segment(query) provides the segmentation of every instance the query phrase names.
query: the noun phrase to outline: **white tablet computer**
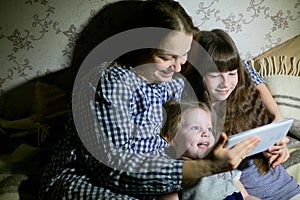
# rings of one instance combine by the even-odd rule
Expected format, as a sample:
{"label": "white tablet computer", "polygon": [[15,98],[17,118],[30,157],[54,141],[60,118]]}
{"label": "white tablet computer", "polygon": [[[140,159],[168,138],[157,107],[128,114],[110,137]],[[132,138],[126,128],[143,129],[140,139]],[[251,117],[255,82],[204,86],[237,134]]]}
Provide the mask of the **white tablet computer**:
{"label": "white tablet computer", "polygon": [[250,156],[264,151],[275,144],[278,141],[286,136],[294,120],[293,118],[288,118],[281,121],[276,122],[272,123],[259,127],[239,133],[240,134],[233,135],[228,137],[228,141],[225,148],[229,148],[249,137],[252,136],[256,136],[260,138],[261,139],[260,143],[246,156]]}

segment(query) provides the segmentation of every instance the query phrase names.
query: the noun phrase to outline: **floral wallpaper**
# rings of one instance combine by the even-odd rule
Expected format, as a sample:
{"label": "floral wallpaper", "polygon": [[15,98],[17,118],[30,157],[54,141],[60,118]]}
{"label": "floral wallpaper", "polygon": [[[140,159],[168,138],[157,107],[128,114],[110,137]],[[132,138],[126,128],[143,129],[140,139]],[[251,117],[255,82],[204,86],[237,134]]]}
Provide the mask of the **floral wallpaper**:
{"label": "floral wallpaper", "polygon": [[[68,67],[70,62],[72,49],[82,27],[102,6],[116,0],[1,0],[0,15],[0,95],[30,80]],[[209,30],[215,28],[220,28],[226,30],[234,39],[244,59],[250,59],[275,46],[299,34],[300,32],[300,0],[243,0],[245,1],[235,0],[220,1],[218,0],[178,0],[192,17],[196,25],[202,30]]]}

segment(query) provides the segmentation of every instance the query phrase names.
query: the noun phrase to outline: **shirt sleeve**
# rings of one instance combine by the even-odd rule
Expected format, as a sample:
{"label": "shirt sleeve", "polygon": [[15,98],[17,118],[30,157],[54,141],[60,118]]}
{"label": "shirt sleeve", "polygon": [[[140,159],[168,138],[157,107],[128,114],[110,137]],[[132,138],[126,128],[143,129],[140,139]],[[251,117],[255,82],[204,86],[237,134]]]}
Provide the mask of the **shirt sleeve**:
{"label": "shirt sleeve", "polygon": [[247,70],[249,75],[255,86],[259,85],[260,84],[265,83],[264,79],[261,76],[256,70],[245,61],[244,60],[244,65]]}
{"label": "shirt sleeve", "polygon": [[180,101],[182,99],[182,95],[184,87],[186,86],[185,83],[185,79],[184,77],[180,75],[176,75],[176,77],[172,78],[173,79],[166,84],[168,89],[166,90],[170,93],[167,99],[167,100],[172,99],[178,101]]}

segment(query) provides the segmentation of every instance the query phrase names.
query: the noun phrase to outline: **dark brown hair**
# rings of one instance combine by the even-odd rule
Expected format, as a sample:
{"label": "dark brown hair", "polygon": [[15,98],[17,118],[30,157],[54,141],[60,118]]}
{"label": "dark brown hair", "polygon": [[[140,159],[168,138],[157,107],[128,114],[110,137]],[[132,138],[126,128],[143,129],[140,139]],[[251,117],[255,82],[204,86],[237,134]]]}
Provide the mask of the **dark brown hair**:
{"label": "dark brown hair", "polygon": [[[139,11],[143,14],[140,16],[134,16],[135,18],[139,18],[136,27],[153,27],[164,28],[175,31],[180,31],[180,32],[193,34],[199,30],[194,26],[191,18],[186,12],[182,6],[178,2],[171,0],[146,0],[141,8],[142,11]],[[141,49],[130,52],[125,54],[116,60],[116,62],[124,66],[129,66],[134,67],[143,64],[149,60],[155,53],[158,49],[154,49],[144,48],[146,49]]]}
{"label": "dark brown hair", "polygon": [[[191,18],[177,1],[169,0],[123,0],[106,4],[103,8],[90,19],[87,24],[80,33],[76,41],[72,56],[72,60],[71,67],[66,70],[67,75],[73,84],[77,72],[80,66],[89,53],[99,44],[109,38],[119,33],[133,29],[145,27],[154,27],[170,29],[171,30],[194,34],[199,29],[194,26]],[[121,65],[129,66],[133,67],[144,63],[152,57],[155,52],[155,49],[140,49],[124,54],[115,60]],[[149,36],[153,33],[149,32]]]}

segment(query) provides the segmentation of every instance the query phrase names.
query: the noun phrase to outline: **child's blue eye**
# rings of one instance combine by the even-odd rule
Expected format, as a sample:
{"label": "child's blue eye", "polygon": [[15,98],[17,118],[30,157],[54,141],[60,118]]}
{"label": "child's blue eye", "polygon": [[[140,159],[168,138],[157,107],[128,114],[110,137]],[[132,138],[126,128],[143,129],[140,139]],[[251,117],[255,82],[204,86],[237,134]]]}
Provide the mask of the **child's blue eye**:
{"label": "child's blue eye", "polygon": [[201,133],[207,132],[211,132],[212,131],[212,127],[208,127],[205,131],[202,130],[200,126],[192,126],[191,129],[196,132],[199,133],[203,132]]}
{"label": "child's blue eye", "polygon": [[199,131],[200,129],[200,127],[198,126],[193,126],[191,129],[195,131]]}

